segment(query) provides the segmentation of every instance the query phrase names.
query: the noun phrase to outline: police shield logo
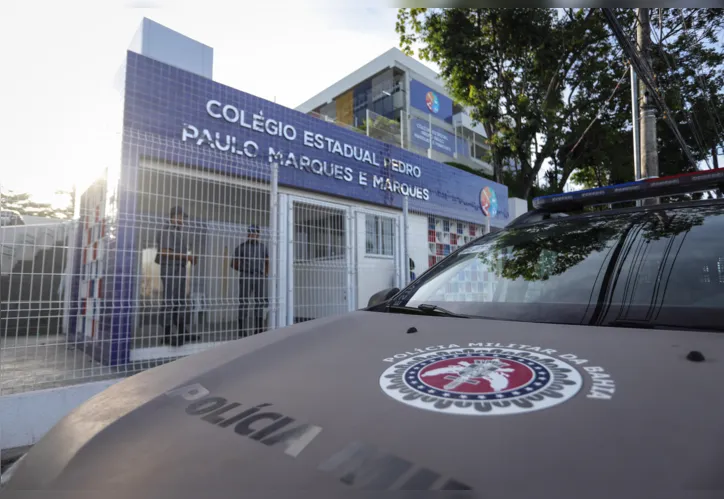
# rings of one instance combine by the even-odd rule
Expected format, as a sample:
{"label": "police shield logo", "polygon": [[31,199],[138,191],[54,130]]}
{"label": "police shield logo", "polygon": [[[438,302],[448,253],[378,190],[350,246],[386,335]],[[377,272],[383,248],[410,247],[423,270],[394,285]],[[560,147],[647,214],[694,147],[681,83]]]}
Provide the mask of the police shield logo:
{"label": "police shield logo", "polygon": [[504,348],[460,348],[444,350],[407,359],[390,366],[381,376],[380,385],[383,391],[395,400],[416,408],[452,414],[469,415],[493,415],[516,414],[546,409],[565,402],[577,394],[583,385],[582,377],[576,368],[560,359],[544,354]]}

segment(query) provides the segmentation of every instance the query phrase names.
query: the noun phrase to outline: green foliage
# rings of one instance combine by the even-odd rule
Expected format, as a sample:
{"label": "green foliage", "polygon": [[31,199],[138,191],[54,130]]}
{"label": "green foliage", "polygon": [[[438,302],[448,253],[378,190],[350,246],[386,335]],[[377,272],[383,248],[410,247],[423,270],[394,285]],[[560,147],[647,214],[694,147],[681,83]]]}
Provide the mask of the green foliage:
{"label": "green foliage", "polygon": [[371,130],[376,129],[386,131],[389,133],[397,133],[399,136],[400,130],[400,124],[398,121],[390,119],[382,115],[378,115],[370,119],[365,119],[356,127],[362,132],[366,133],[368,121]]}
{"label": "green foliage", "polygon": [[[529,199],[534,195],[540,170],[549,163],[552,167],[541,190],[560,193],[569,178],[587,187],[625,181],[633,178],[633,150],[631,134],[631,109],[628,64],[600,9],[451,8],[446,9],[407,8],[399,10],[397,25],[401,49],[412,56],[414,46],[419,46],[419,57],[437,63],[453,98],[471,109],[471,118],[485,127],[490,143],[495,181],[507,183],[513,195]],[[693,151],[698,139],[707,146],[698,148],[702,160],[722,143],[718,117],[724,117],[724,110],[707,105],[707,96],[716,103],[724,102],[721,35],[724,16],[722,9],[682,9],[662,9],[661,49],[654,48],[654,70],[667,102]],[[685,157],[664,122],[659,120],[659,151],[662,175],[688,169]],[[632,9],[614,9],[623,26],[634,27],[635,13]],[[502,166],[508,158],[515,158],[521,169],[516,173],[505,172]],[[688,112],[706,133],[686,129]],[[667,53],[674,69],[667,66],[664,57],[655,53]],[[702,73],[706,84],[706,92],[700,89]],[[657,13],[653,18],[654,27],[658,25]]]}
{"label": "green foliage", "polygon": [[2,208],[15,211],[22,215],[26,215],[49,218],[72,219],[74,215],[75,199],[75,190],[57,191],[56,194],[65,195],[69,197],[68,204],[63,208],[54,208],[50,203],[40,203],[33,200],[30,194],[26,193],[18,193],[13,191],[3,192],[0,201]]}
{"label": "green foliage", "polygon": [[[716,151],[724,145],[724,56],[721,40],[724,35],[724,9],[691,9],[652,9],[653,66],[659,86],[676,122],[694,157],[699,161],[717,161]],[[663,120],[658,120],[657,127],[659,146],[660,174],[664,175],[692,170]]]}

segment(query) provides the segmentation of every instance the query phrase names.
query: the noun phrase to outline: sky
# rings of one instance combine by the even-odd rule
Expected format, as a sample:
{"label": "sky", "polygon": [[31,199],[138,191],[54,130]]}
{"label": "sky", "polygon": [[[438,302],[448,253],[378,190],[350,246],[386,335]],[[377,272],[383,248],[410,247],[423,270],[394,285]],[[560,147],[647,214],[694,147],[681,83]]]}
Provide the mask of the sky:
{"label": "sky", "polygon": [[343,2],[305,1],[304,7],[294,4],[182,0],[166,2],[154,0],[52,1],[34,2],[7,2],[0,17],[0,44],[3,48],[4,77],[0,82],[0,99],[3,157],[0,167],[0,189],[30,193],[39,201],[62,205],[66,199],[53,194],[60,189],[70,189],[75,182],[80,193],[108,164],[120,162],[120,134],[122,119],[122,96],[115,85],[127,49],[144,16],[214,48],[214,79],[221,83],[292,108],[399,43],[395,32],[396,10],[384,4],[362,7],[345,6]]}

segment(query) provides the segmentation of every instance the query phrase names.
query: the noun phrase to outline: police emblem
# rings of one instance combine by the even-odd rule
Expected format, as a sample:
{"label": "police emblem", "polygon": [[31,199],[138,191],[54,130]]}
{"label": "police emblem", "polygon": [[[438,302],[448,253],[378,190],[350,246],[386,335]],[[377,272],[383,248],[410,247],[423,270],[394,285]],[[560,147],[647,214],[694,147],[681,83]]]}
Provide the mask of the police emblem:
{"label": "police emblem", "polygon": [[437,351],[409,358],[392,365],[380,376],[380,386],[387,395],[403,403],[417,408],[460,415],[498,415],[523,413],[549,408],[562,403],[576,395],[583,385],[582,378],[578,370],[560,359],[540,353],[506,348],[460,348]]}

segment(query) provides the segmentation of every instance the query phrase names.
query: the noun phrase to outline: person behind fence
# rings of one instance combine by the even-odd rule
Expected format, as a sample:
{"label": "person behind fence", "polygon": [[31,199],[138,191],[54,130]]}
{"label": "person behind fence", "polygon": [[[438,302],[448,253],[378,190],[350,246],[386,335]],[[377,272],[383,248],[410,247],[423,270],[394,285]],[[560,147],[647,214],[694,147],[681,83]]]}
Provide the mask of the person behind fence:
{"label": "person behind fence", "polygon": [[238,271],[240,279],[239,310],[238,322],[239,336],[246,336],[246,325],[252,320],[250,334],[257,334],[263,331],[263,317],[266,304],[266,277],[268,273],[269,264],[267,247],[259,239],[259,228],[252,224],[248,229],[247,240],[235,249],[234,257],[231,263],[232,268]]}
{"label": "person behind fence", "polygon": [[[170,211],[169,220],[157,234],[157,254],[156,261],[160,266],[160,272],[163,285],[164,299],[163,307],[164,331],[163,343],[167,345],[178,346],[196,339],[186,328],[186,308],[187,263],[191,262],[194,266],[197,262],[197,258],[189,253],[189,237],[184,226],[184,220],[187,218],[181,207],[175,207]],[[177,328],[176,334],[172,334],[173,325]]]}

